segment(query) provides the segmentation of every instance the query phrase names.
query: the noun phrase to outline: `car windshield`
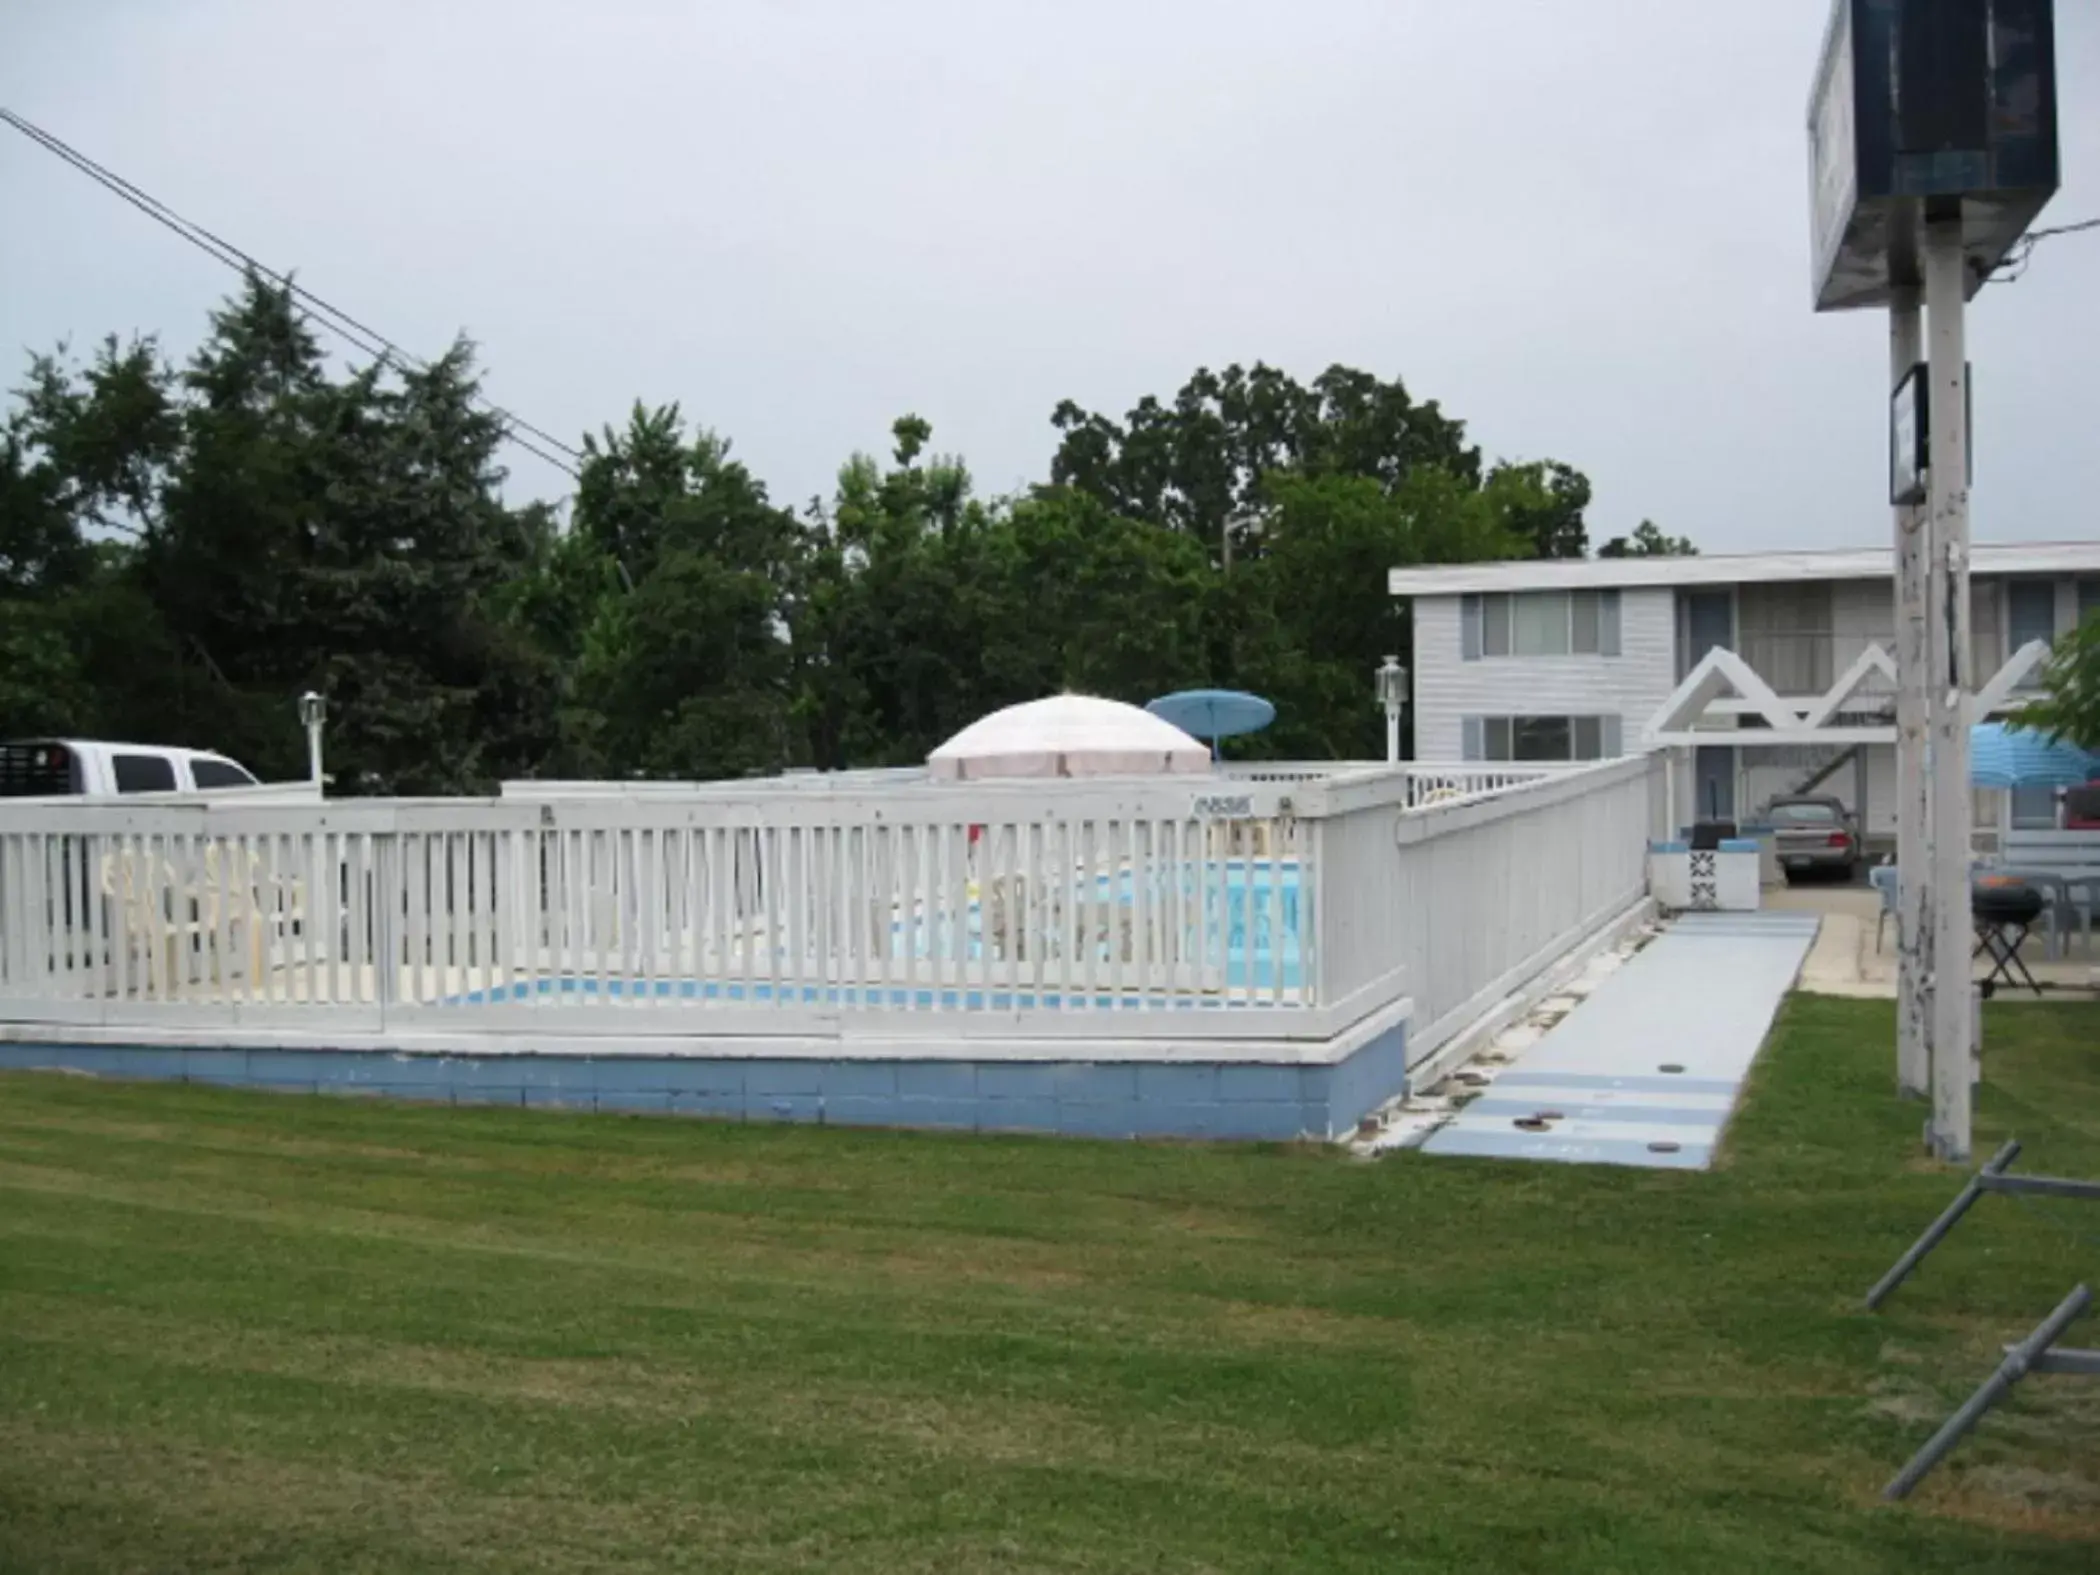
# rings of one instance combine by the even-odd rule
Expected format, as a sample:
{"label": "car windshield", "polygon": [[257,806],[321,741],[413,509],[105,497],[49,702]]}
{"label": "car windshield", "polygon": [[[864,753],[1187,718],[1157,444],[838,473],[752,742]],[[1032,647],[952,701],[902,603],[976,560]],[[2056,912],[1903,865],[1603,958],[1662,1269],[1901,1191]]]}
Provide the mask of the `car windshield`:
{"label": "car windshield", "polygon": [[1836,824],[1840,818],[1834,806],[1823,803],[1798,802],[1777,804],[1772,807],[1770,818],[1777,825],[1815,825],[1826,826]]}

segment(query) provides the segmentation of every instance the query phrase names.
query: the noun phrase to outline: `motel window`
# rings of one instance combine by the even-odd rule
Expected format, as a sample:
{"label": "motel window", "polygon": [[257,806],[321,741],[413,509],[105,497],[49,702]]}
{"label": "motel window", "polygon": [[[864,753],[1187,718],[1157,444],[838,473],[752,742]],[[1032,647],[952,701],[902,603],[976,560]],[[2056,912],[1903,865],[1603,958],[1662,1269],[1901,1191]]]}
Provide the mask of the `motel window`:
{"label": "motel window", "polygon": [[1617,589],[1482,594],[1462,597],[1463,654],[1466,659],[1513,657],[1526,658],[1584,655],[1616,656],[1620,654],[1620,601]]}
{"label": "motel window", "polygon": [[[2034,641],[2052,642],[2056,638],[2055,615],[2056,584],[2047,580],[2012,580],[2007,583],[2007,648],[2008,656]],[[2038,670],[2023,678],[2021,688],[2039,687],[2041,676]]]}
{"label": "motel window", "polygon": [[1509,716],[1467,717],[1463,723],[1465,758],[1484,762],[1539,763],[1596,760],[1616,757],[1620,752],[1621,724],[1618,715],[1586,716]]}

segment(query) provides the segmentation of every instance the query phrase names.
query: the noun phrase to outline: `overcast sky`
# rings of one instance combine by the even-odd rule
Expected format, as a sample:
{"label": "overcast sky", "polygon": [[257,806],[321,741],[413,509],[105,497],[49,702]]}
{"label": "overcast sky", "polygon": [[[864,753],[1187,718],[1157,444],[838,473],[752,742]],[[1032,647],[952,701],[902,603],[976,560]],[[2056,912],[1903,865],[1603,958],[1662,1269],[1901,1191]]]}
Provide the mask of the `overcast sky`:
{"label": "overcast sky", "polygon": [[[1265,359],[1307,378],[1336,360],[1395,376],[1460,417],[1489,456],[1566,459],[1594,478],[1593,539],[1651,517],[1711,552],[1869,544],[1885,539],[1885,318],[1810,313],[1804,109],[1827,0],[662,0],[359,0],[0,0],[0,101],[402,343],[431,354],[462,328],[482,344],[492,396],[565,437],[622,418],[631,401],[672,402],[723,434],[784,503],[826,491],[846,454],[884,447],[891,419],[915,410],[993,492],[1045,475],[1059,398],[1119,414],[1144,393],[1170,394],[1196,366]],[[2022,283],[1985,290],[1970,318],[1977,434],[1976,534],[2001,540],[2092,537],[2100,232],[2044,243]],[[186,354],[229,275],[20,136],[0,129],[0,353],[138,329]],[[2064,185],[2044,224],[2100,214],[2100,4],[2058,3]],[[567,479],[515,453],[514,492],[556,496]]]}

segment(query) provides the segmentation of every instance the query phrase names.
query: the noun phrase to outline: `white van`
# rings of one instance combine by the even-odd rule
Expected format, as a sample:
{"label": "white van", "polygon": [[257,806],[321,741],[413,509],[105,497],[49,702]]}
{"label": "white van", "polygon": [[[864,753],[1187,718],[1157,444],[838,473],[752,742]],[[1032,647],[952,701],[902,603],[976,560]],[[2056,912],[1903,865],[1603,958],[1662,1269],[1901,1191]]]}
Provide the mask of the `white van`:
{"label": "white van", "polygon": [[243,767],[221,754],[176,747],[77,740],[29,740],[0,743],[0,799],[78,795],[91,797],[255,787],[257,779]]}

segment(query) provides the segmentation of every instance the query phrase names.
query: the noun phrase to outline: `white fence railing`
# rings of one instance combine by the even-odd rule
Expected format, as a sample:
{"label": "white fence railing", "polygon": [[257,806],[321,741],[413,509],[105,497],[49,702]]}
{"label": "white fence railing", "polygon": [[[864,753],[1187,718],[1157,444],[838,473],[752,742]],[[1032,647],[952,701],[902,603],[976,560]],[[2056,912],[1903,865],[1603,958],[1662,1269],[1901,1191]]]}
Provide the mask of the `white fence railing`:
{"label": "white fence railing", "polygon": [[[746,797],[756,792],[798,794],[885,791],[935,785],[923,766],[827,772],[799,771],[755,780],[690,782],[662,780],[602,781],[516,780],[501,784],[503,799],[538,803],[631,798],[658,801],[703,797],[712,799]],[[1548,764],[1402,765],[1397,768],[1378,762],[1227,762],[1218,763],[1215,774],[1228,780],[1263,784],[1308,784],[1400,773],[1410,785],[1407,807],[1502,791],[1566,773],[1574,767]]]}
{"label": "white fence railing", "polygon": [[1639,896],[1648,826],[1648,764],[1635,760],[1567,772],[1364,767],[1314,780],[1202,779],[947,785],[908,780],[725,784],[700,792],[519,794],[493,800],[0,805],[0,1022],[633,1033],[912,1033],[934,1015],[959,1033],[1320,1037],[1412,992],[1420,1025],[1438,1024],[1538,954]]}
{"label": "white fence railing", "polygon": [[1498,791],[1459,772],[1445,787],[1475,786],[1475,790],[1397,817],[1390,812],[1396,790],[1416,802],[1424,777],[1411,774],[1403,790],[1377,784],[1338,788],[1313,834],[1316,861],[1332,872],[1321,916],[1319,997],[1344,1016],[1390,996],[1398,980],[1415,1002],[1408,1054],[1417,1059],[1646,894],[1648,840],[1657,832],[1662,790],[1660,757],[1636,757],[1583,768],[1543,773]]}

